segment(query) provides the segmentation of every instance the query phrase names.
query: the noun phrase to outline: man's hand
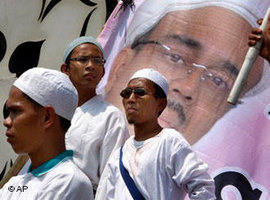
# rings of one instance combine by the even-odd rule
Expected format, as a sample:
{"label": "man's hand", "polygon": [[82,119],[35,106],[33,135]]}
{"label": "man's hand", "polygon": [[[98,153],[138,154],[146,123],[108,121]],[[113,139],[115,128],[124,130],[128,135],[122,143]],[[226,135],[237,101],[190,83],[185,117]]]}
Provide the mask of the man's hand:
{"label": "man's hand", "polygon": [[[270,16],[269,16],[265,31],[263,32],[258,28],[252,28],[252,30],[249,36],[248,46],[254,46],[257,42],[258,41],[263,40],[262,42],[261,51],[260,49],[260,54],[263,58],[267,59],[270,64]],[[262,19],[260,19],[256,22],[260,25],[262,24]]]}

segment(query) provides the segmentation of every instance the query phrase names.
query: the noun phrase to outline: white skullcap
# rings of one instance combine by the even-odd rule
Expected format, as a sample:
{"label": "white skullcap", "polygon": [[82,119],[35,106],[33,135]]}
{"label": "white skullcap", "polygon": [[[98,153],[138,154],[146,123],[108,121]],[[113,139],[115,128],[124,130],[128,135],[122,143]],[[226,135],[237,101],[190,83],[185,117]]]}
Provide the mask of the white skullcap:
{"label": "white skullcap", "polygon": [[55,70],[43,68],[32,68],[23,73],[13,84],[16,87],[20,90],[39,104],[43,106],[51,106],[55,109],[55,113],[64,118],[70,121],[72,117],[78,104],[78,96],[77,91],[69,79],[67,75],[61,72]]}
{"label": "white skullcap", "polygon": [[100,43],[94,38],[90,36],[84,36],[77,38],[70,43],[68,45],[65,51],[64,52],[63,60],[65,64],[66,62],[66,60],[69,55],[73,50],[76,47],[81,44],[85,43],[89,43],[93,44],[98,47],[100,51],[101,51],[103,55],[104,54],[103,49]]}
{"label": "white skullcap", "polygon": [[216,6],[226,8],[231,10],[240,15],[249,23],[253,26],[257,25],[256,21],[260,18],[264,17],[268,7],[270,6],[270,0],[157,0],[153,1],[149,0],[145,0],[136,11],[136,12],[131,22],[131,24],[128,30],[125,46],[132,43],[135,38],[151,29],[154,25],[158,23],[160,19],[168,13],[174,11],[183,10],[187,10],[205,7],[212,6]]}
{"label": "white skullcap", "polygon": [[167,97],[168,93],[169,85],[167,80],[162,74],[155,70],[150,68],[144,68],[146,69],[142,69],[134,73],[130,80],[137,78],[144,78],[150,80],[162,88]]}

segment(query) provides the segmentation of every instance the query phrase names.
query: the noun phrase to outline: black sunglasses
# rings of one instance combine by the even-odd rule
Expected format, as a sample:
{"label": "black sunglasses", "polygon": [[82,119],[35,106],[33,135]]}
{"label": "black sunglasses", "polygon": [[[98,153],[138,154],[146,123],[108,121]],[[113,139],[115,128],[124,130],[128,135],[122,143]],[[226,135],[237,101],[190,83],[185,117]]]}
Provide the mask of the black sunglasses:
{"label": "black sunglasses", "polygon": [[129,98],[133,92],[134,94],[134,95],[142,97],[143,96],[149,93],[144,89],[142,88],[137,88],[133,89],[131,88],[127,88],[123,90],[122,90],[120,94],[120,96],[124,98]]}

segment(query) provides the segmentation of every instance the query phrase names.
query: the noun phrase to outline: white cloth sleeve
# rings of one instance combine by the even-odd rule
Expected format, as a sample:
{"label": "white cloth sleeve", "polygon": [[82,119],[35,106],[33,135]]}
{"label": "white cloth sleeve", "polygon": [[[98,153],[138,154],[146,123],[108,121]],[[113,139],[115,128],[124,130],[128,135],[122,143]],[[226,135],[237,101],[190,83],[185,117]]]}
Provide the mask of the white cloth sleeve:
{"label": "white cloth sleeve", "polygon": [[173,148],[169,160],[168,167],[173,179],[179,187],[181,187],[188,193],[190,200],[212,200],[216,199],[214,190],[215,192],[214,182],[207,172],[208,166],[198,158],[196,154],[187,143],[180,142],[173,140]]}
{"label": "white cloth sleeve", "polygon": [[108,118],[106,125],[106,133],[104,137],[104,139],[100,149],[100,163],[99,172],[101,175],[109,158],[111,154],[112,154],[114,150],[122,146],[125,142],[129,136],[129,135],[126,122],[124,118],[124,117],[120,111],[116,111],[118,112],[112,112]]}
{"label": "white cloth sleeve", "polygon": [[110,158],[106,165],[103,173],[100,179],[100,182],[98,186],[95,198],[95,200],[105,200],[114,199],[114,192],[116,179],[115,177],[117,173],[117,168],[115,165],[116,162],[117,164],[117,159],[119,159],[118,155],[117,157],[117,152],[119,152],[119,147],[110,157]]}

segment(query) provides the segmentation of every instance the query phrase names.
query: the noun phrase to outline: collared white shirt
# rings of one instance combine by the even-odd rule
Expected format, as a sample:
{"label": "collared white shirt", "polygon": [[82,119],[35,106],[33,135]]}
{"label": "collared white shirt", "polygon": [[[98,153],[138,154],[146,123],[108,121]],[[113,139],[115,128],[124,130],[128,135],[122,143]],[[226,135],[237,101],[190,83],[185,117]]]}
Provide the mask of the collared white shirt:
{"label": "collared white shirt", "polygon": [[38,167],[31,171],[25,174],[16,176],[10,179],[4,186],[0,191],[0,200],[52,200],[58,199],[65,200],[94,200],[92,185],[90,181],[86,175],[76,166],[72,160],[73,152],[71,151],[66,151],[54,158],[44,163]]}
{"label": "collared white shirt", "polygon": [[[190,199],[211,200],[215,199],[214,188],[214,181],[207,173],[208,166],[201,161],[191,149],[189,145],[179,132],[173,129],[164,129],[157,135],[144,141],[140,142],[135,141],[133,135],[128,139],[123,148],[123,164],[128,171],[142,195],[148,200],[183,200],[188,193]],[[115,151],[108,163],[106,170],[109,170],[108,175],[104,179],[98,189],[96,199],[99,200],[107,199],[128,200],[132,200],[130,193],[124,182],[119,169],[119,151]]]}
{"label": "collared white shirt", "polygon": [[112,151],[123,145],[127,138],[129,137],[127,125],[124,117],[120,110],[114,106],[103,100],[101,96],[95,96],[76,109],[75,113],[72,119],[70,128],[66,134],[66,148],[74,151],[74,161],[87,175],[90,179],[93,185],[93,188],[96,188],[99,182],[100,177]]}

